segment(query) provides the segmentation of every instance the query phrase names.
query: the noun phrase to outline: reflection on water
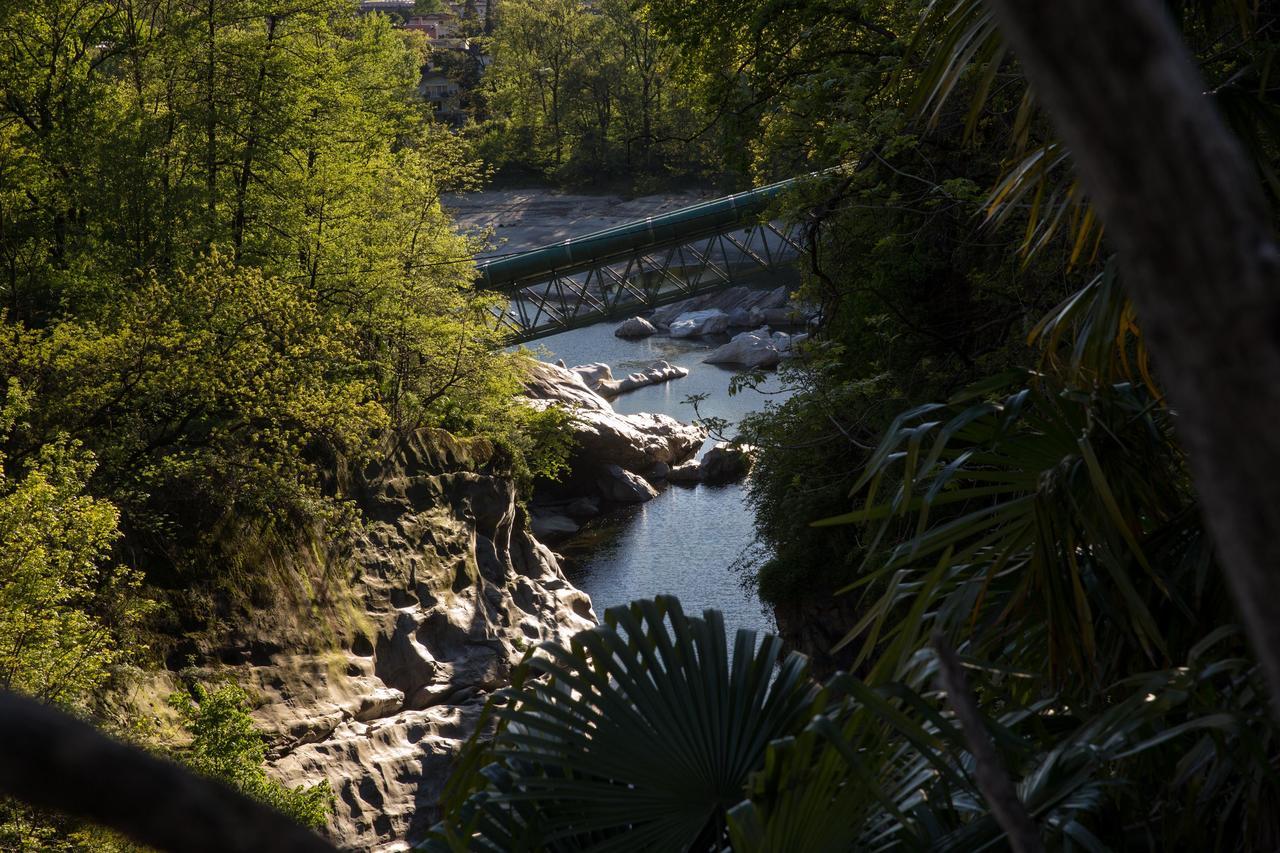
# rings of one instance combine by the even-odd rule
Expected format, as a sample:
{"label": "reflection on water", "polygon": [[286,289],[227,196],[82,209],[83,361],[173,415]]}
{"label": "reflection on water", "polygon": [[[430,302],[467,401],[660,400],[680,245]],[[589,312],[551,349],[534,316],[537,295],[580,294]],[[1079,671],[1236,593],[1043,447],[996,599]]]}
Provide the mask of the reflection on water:
{"label": "reflection on water", "polygon": [[[772,630],[772,619],[752,593],[743,589],[732,566],[753,544],[752,518],[741,483],[721,486],[666,486],[657,498],[592,522],[579,536],[558,548],[571,558],[570,579],[591,596],[598,615],[611,606],[663,593],[678,595],[687,613],[696,613],[710,606],[724,611],[726,626]],[[710,395],[700,406],[701,415],[736,421],[744,415],[761,409],[767,399],[781,400],[776,377],[771,376],[760,392],[746,391],[730,397],[728,390],[734,371],[702,363],[701,358],[714,347],[710,343],[657,337],[627,342],[612,335],[615,324],[607,323],[559,334],[540,342],[545,360],[563,359],[568,366],[596,362],[609,363],[615,376],[624,376],[660,358],[691,370],[688,377],[665,384],[643,388],[615,399],[614,408],[621,413],[659,412],[687,421],[695,417],[692,407],[681,402],[695,393]]]}

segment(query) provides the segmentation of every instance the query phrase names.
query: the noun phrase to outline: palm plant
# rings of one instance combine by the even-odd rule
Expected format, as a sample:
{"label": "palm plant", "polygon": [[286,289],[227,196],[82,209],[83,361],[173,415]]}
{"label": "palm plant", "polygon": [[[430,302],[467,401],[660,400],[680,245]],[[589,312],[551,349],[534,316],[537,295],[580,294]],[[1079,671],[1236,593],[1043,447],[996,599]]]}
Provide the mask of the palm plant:
{"label": "palm plant", "polygon": [[[719,612],[686,618],[675,599],[662,598],[613,609],[602,626],[580,633],[565,650],[549,644],[527,659],[516,682],[487,705],[497,731],[481,731],[467,744],[446,795],[446,816],[424,850],[702,850],[713,851],[974,850],[1000,847],[1005,839],[975,780],[975,758],[935,681],[939,664],[931,647],[919,649],[893,680],[875,686],[842,673],[817,686],[798,655],[779,659],[777,639],[739,631],[731,659]],[[1265,758],[1274,750],[1264,697],[1256,689],[1250,661],[1232,654],[1240,638],[1227,628],[1205,637],[1180,667],[1127,678],[1109,687],[1110,703],[1093,712],[1059,693],[1020,702],[1016,683],[1026,677],[976,660],[965,647],[968,672],[981,679],[988,706],[985,722],[1029,812],[1048,841],[1067,851],[1216,837],[1220,848],[1280,837],[1273,811],[1275,774]]]}
{"label": "palm plant", "polygon": [[1212,558],[1171,431],[1171,417],[1145,387],[1122,382],[1083,392],[1044,374],[1014,373],[995,378],[943,405],[922,406],[899,416],[871,457],[858,488],[866,491],[864,507],[818,524],[867,523],[873,535],[868,564],[854,587],[877,591],[846,639],[863,643],[857,664],[869,663],[872,682],[892,677],[933,629],[974,644],[975,652],[1018,669],[1046,672],[1054,684],[1104,685],[1126,672],[1168,663],[1231,613],[1216,584],[1206,584]]}
{"label": "palm plant", "polygon": [[[1069,264],[1096,260],[1101,246],[1102,228],[1074,172],[1071,156],[1040,117],[1034,93],[1011,67],[1009,51],[993,15],[984,0],[932,0],[927,5],[901,73],[915,78],[912,108],[936,124],[949,98],[962,92],[968,96],[963,135],[973,138],[984,119],[1009,132],[1009,157],[1003,176],[991,190],[984,206],[989,224],[1000,225],[1019,215],[1026,219],[1021,251],[1028,255],[1047,247],[1065,228],[1070,240]],[[1270,161],[1280,134],[1280,107],[1274,99],[1272,45],[1266,34],[1276,25],[1275,12],[1268,7],[1229,0],[1170,0],[1169,5],[1210,83],[1209,94],[1253,157],[1261,178],[1280,196],[1280,182]],[[995,116],[994,103],[1011,82],[1018,93],[1012,101],[1011,116]]]}
{"label": "palm plant", "polygon": [[770,741],[797,732],[827,699],[807,673],[807,661],[797,654],[783,655],[780,640],[740,629],[730,657],[721,613],[708,610],[702,618],[686,617],[675,598],[662,597],[608,610],[603,624],[574,636],[567,650],[547,644],[517,667],[510,689],[499,692],[486,708],[497,729],[490,735],[483,724],[468,744],[445,797],[447,816],[428,849],[509,850],[718,850],[726,839],[725,811],[740,801],[749,774],[758,769]]}

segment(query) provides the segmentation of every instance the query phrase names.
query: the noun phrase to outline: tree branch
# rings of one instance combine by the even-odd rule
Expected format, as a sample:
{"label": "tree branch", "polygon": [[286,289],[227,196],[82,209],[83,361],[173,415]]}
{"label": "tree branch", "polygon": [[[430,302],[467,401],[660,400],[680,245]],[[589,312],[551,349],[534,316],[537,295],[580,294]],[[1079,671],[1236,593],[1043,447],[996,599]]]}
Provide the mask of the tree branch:
{"label": "tree branch", "polygon": [[1040,853],[1044,850],[1039,831],[1018,796],[1012,781],[1001,765],[993,743],[974,698],[968,689],[960,660],[939,631],[934,633],[932,642],[938,654],[940,687],[944,690],[957,718],[974,761],[976,781],[996,820],[1005,832],[1014,853]]}
{"label": "tree branch", "polygon": [[142,844],[159,849],[187,853],[337,853],[332,845],[269,807],[187,769],[105,735],[83,721],[31,699],[0,690],[0,792],[32,805],[80,818],[117,831]]}

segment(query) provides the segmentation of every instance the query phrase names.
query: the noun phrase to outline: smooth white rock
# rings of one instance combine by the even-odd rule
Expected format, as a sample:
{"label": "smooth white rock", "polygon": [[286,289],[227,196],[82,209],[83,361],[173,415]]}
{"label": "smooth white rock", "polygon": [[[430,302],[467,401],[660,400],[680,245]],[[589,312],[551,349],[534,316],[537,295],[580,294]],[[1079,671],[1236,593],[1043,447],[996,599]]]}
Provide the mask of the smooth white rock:
{"label": "smooth white rock", "polygon": [[739,365],[752,368],[773,367],[779,363],[782,355],[777,346],[781,341],[770,334],[767,326],[759,330],[739,334],[704,358],[705,363]]}
{"label": "smooth white rock", "polygon": [[613,376],[609,365],[602,363],[592,363],[590,364],[575,366],[569,369],[578,375],[588,387],[598,392],[600,383],[613,380]]}

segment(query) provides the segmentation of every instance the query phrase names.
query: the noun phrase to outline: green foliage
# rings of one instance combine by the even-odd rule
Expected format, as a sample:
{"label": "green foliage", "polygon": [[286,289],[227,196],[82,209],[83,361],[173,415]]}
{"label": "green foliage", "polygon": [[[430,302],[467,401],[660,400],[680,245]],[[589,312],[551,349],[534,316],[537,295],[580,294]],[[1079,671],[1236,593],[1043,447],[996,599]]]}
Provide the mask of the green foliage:
{"label": "green foliage", "polygon": [[[945,695],[932,687],[939,667],[933,649],[921,647],[883,678],[866,682],[840,673],[820,686],[794,655],[777,667],[778,640],[740,630],[731,658],[718,612],[686,618],[673,598],[660,598],[610,610],[605,625],[578,634],[566,649],[547,644],[523,663],[516,681],[485,707],[498,726],[492,740],[475,736],[463,752],[445,798],[445,818],[423,850],[679,850],[712,851],[972,850],[999,847],[1005,839],[976,782],[974,758]],[[1280,828],[1272,814],[1278,791],[1267,758],[1274,746],[1265,698],[1251,663],[1239,657],[1240,637],[1233,629],[1218,629],[1195,644],[1181,667],[1133,674],[1107,687],[1108,704],[1095,708],[1051,692],[1018,699],[1028,675],[966,654],[968,673],[984,684],[985,723],[1029,811],[1051,849],[1268,849]]]}
{"label": "green foliage", "polygon": [[269,778],[263,767],[266,753],[264,741],[255,728],[249,714],[248,695],[233,684],[225,684],[212,689],[196,684],[193,697],[184,693],[172,694],[170,704],[179,711],[192,740],[187,747],[176,753],[176,757],[196,771],[221,781],[238,791],[261,801],[287,815],[302,825],[318,829],[326,825],[333,808],[333,794],[327,782],[309,787],[289,788]]}
{"label": "green foliage", "polygon": [[265,542],[295,548],[296,531],[323,527],[336,544],[356,521],[330,475],[337,467],[362,464],[388,433],[433,426],[504,439],[509,448],[540,454],[524,429],[536,426],[511,400],[518,372],[484,313],[490,298],[471,290],[472,244],[456,234],[440,202],[442,194],[474,187],[484,174],[460,140],[437,126],[414,91],[423,57],[420,38],[394,29],[385,16],[360,16],[347,0],[300,4],[247,0],[193,6],[148,0],[60,2],[0,8],[0,259],[6,291],[0,366],[32,393],[30,417],[7,436],[2,449],[15,465],[64,432],[95,454],[99,465],[87,488],[118,506],[128,546],[151,582],[185,589],[229,573]]}
{"label": "green foliage", "polygon": [[498,721],[492,740],[483,729],[469,741],[446,795],[448,814],[429,849],[508,850],[572,850],[601,847],[623,850],[716,850],[725,836],[725,809],[738,801],[749,773],[760,765],[770,740],[793,733],[816,704],[804,660],[794,654],[783,657],[780,641],[770,636],[757,645],[754,632],[739,630],[730,661],[721,613],[708,610],[703,619],[686,617],[674,597],[661,597],[609,610],[602,626],[576,634],[567,650],[545,644],[513,673],[512,685],[486,704],[486,713]]}
{"label": "green foliage", "polygon": [[[112,504],[85,493],[97,462],[77,443],[61,435],[21,465],[8,465],[0,453],[0,689],[18,691],[81,713],[92,711],[120,665],[128,663],[142,652],[135,629],[150,607],[139,591],[140,575],[111,560],[111,550],[119,536],[117,510]],[[11,800],[0,798],[0,848],[45,850],[118,849],[113,839],[103,833],[37,812]],[[28,416],[31,396],[11,377],[0,401],[0,439],[7,435]]]}
{"label": "green foliage", "polygon": [[[926,405],[900,415],[870,458],[857,489],[866,490],[865,508],[826,520],[822,524],[860,523],[873,530],[868,560],[858,583],[883,588],[848,637],[865,641],[858,661],[877,660],[874,671],[893,670],[930,629],[968,639],[977,653],[1018,669],[1042,672],[1061,687],[1070,682],[1080,696],[1142,667],[1181,659],[1202,635],[1231,617],[1180,456],[1172,450],[1172,419],[1143,389],[1122,382],[1084,392],[1046,377],[1014,374],[997,378],[944,406]],[[929,615],[897,622],[895,617],[910,611]]]}
{"label": "green foliage", "polygon": [[697,131],[708,122],[695,73],[681,65],[678,48],[660,33],[647,3],[607,0],[588,5],[572,0],[508,0],[497,6],[496,24],[490,46],[494,60],[484,79],[485,94],[492,119],[486,126],[483,149],[491,163],[534,171],[563,182],[598,182],[603,175],[642,183],[646,177],[690,174],[712,162],[711,152]]}
{"label": "green foliage", "polygon": [[[118,515],[112,504],[85,494],[85,484],[95,468],[94,458],[73,441],[61,438],[45,446],[12,477],[4,475],[4,458],[0,455],[0,688],[19,691],[51,703],[84,709],[110,676],[114,664],[137,650],[129,649],[130,632],[145,609],[137,594],[138,576],[126,568],[110,563],[110,549],[118,537]],[[28,396],[12,378],[0,406],[0,435],[6,434],[23,414]]]}

